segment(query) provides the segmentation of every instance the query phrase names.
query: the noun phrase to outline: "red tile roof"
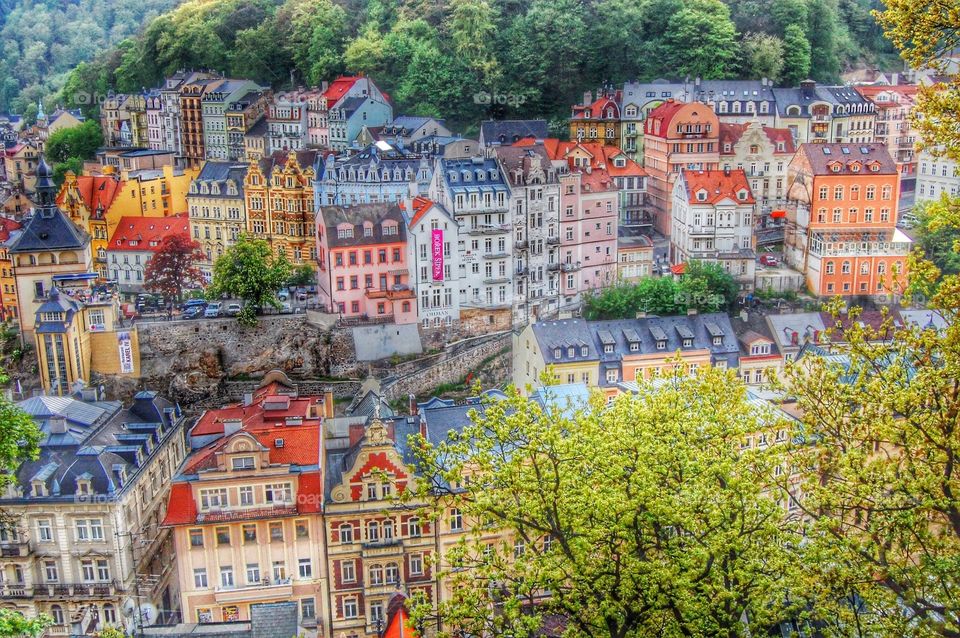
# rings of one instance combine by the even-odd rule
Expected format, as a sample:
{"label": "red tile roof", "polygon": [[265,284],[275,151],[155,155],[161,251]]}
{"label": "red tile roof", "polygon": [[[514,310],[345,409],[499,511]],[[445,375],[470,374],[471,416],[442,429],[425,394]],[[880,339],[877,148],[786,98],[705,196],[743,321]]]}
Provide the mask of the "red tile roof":
{"label": "red tile roof", "polygon": [[647,120],[647,134],[655,135],[652,130],[649,123],[657,120],[661,121],[660,136],[666,137],[669,129],[670,122],[677,113],[687,105],[683,102],[678,102],[670,98],[651,111],[648,115]]}
{"label": "red tile roof", "polygon": [[[577,120],[597,120],[618,121],[620,117],[620,110],[618,105],[616,99],[605,96],[601,96],[591,104],[587,105],[575,105],[572,110],[572,119]],[[605,117],[605,111],[612,106],[614,112],[612,118]]]}
{"label": "red tile roof", "polygon": [[[731,155],[735,152],[732,147],[736,145],[749,127],[749,123],[739,124],[735,123],[721,122],[719,134],[720,150],[721,155]],[[796,152],[792,134],[789,128],[761,127],[773,146],[775,155],[779,154],[791,156]],[[783,142],[783,151],[777,151],[777,142]],[[726,144],[731,144],[731,150],[725,151]]]}
{"label": "red tile roof", "polygon": [[[752,193],[744,171],[741,169],[727,170],[694,171],[684,170],[682,174],[686,185],[688,201],[693,204],[714,204],[725,199],[730,199],[743,204],[754,204],[755,200]],[[697,193],[705,190],[707,194],[706,200],[697,200]],[[745,190],[747,194],[746,199],[739,199],[738,193]]]}
{"label": "red tile roof", "polygon": [[[101,205],[104,211],[109,209],[113,201],[122,190],[122,184],[118,177],[112,176],[99,176],[81,175],[76,177],[76,188],[85,206],[91,212],[95,212]],[[58,204],[63,206],[65,197],[66,189],[62,189],[57,199]]]}
{"label": "red tile roof", "polygon": [[[571,169],[575,168],[573,161],[572,152],[578,148],[582,149],[586,154],[590,156],[591,168],[595,170],[604,170],[614,177],[634,176],[638,177],[647,176],[646,171],[635,161],[626,156],[617,146],[595,142],[562,141],[555,138],[546,138],[542,143],[549,157],[553,160],[566,160]],[[530,147],[538,143],[533,140],[525,140],[517,141],[513,146]],[[621,167],[616,166],[614,159],[621,155],[625,161],[625,165]]]}
{"label": "red tile roof", "polygon": [[[305,466],[320,465],[320,423],[316,420],[301,425],[277,427],[256,431],[245,431],[255,437],[263,447],[269,449],[269,459],[272,464]],[[224,447],[234,435],[230,435],[219,439],[195,452],[189,459],[183,470],[183,474],[194,474],[200,471],[216,468],[216,453]],[[278,447],[277,442],[282,440],[282,444]]]}
{"label": "red tile roof", "polygon": [[193,495],[190,483],[180,482],[172,485],[168,500],[166,511],[166,515],[161,525],[166,526],[195,523],[197,515],[197,507]]}
{"label": "red tile roof", "polygon": [[412,227],[428,212],[433,205],[432,201],[423,197],[415,197],[412,203],[413,215],[409,225]]}
{"label": "red tile roof", "polygon": [[12,231],[20,229],[23,226],[15,220],[4,217],[0,217],[0,241],[5,241],[9,239]]}
{"label": "red tile roof", "polygon": [[327,101],[328,108],[332,108],[353,86],[360,78],[359,76],[341,76],[332,82],[323,94]]}
{"label": "red tile roof", "polygon": [[108,243],[107,250],[118,251],[149,251],[154,252],[159,249],[163,239],[167,236],[177,234],[189,236],[189,220],[185,213],[168,217],[122,217]]}

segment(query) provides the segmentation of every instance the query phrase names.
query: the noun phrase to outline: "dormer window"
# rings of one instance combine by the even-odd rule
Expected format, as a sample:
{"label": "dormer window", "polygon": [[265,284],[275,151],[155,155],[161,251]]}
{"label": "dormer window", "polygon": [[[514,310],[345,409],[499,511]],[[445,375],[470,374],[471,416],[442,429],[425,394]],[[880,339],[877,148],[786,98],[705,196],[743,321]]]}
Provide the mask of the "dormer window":
{"label": "dormer window", "polygon": [[630,342],[629,347],[630,352],[638,352],[639,350],[639,343],[635,342]]}
{"label": "dormer window", "polygon": [[339,240],[340,239],[352,239],[354,235],[352,227],[342,227],[337,230]]}
{"label": "dormer window", "polygon": [[88,495],[92,494],[92,489],[91,480],[88,478],[82,478],[77,480],[77,495]]}
{"label": "dormer window", "polygon": [[682,347],[685,348],[692,347],[693,343],[693,340],[689,338],[686,338],[682,339]]}
{"label": "dormer window", "polygon": [[253,456],[246,456],[240,457],[233,458],[231,462],[232,470],[237,471],[251,470],[255,468],[255,460]]}
{"label": "dormer window", "polygon": [[554,358],[556,359],[560,359],[562,355],[562,352],[560,348],[555,348],[554,351]]}
{"label": "dormer window", "polygon": [[363,236],[366,237],[372,237],[373,235],[373,229],[372,224],[364,224],[363,231]]}
{"label": "dormer window", "polygon": [[879,172],[880,168],[878,164],[872,164],[871,167],[871,171],[874,172]]}
{"label": "dormer window", "polygon": [[614,351],[614,345],[610,344],[606,344],[604,347],[604,353],[607,354],[612,354]]}
{"label": "dormer window", "polygon": [[746,201],[747,197],[747,191],[743,190],[742,190],[738,192],[738,197],[740,201]]}
{"label": "dormer window", "polygon": [[841,169],[840,165],[838,164],[835,164],[831,165],[831,171],[835,173],[839,173]]}
{"label": "dormer window", "polygon": [[382,232],[384,236],[394,236],[398,234],[398,227],[396,223],[384,223],[382,226]]}
{"label": "dormer window", "polygon": [[666,348],[666,340],[657,340],[656,343],[656,349],[658,350],[662,350]]}
{"label": "dormer window", "polygon": [[588,349],[586,346],[582,346],[581,349],[581,356],[586,357],[588,354]]}
{"label": "dormer window", "polygon": [[723,337],[718,335],[712,337],[712,344],[715,346],[721,346],[723,342]]}
{"label": "dormer window", "polygon": [[32,495],[35,497],[42,497],[47,496],[46,484],[40,480],[35,480],[31,482],[32,488]]}
{"label": "dormer window", "polygon": [[707,200],[707,194],[705,190],[701,190],[697,192],[697,201],[704,202]]}
{"label": "dormer window", "polygon": [[568,350],[567,355],[568,353],[568,358],[574,358],[575,356],[575,348],[569,346]]}

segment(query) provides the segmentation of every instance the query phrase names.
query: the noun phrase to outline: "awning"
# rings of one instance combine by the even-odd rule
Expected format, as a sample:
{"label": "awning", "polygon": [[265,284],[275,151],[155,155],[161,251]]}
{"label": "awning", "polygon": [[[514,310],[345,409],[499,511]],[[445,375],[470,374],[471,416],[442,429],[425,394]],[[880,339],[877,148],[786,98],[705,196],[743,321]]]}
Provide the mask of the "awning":
{"label": "awning", "polygon": [[770,213],[771,218],[778,219],[785,218],[786,216],[786,210],[774,210]]}
{"label": "awning", "polygon": [[100,275],[97,273],[73,273],[67,274],[53,275],[52,280],[55,281],[65,281],[82,280],[97,279]]}

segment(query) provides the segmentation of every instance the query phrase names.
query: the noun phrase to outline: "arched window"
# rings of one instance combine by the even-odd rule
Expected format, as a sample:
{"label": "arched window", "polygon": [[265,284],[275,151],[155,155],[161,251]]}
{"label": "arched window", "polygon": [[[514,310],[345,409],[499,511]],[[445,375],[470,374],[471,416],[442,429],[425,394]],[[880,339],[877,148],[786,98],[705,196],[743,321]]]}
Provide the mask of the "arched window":
{"label": "arched window", "polygon": [[344,523],[340,525],[339,530],[340,543],[352,543],[354,539],[354,529],[352,525]]}
{"label": "arched window", "polygon": [[386,584],[397,584],[400,582],[399,569],[398,565],[395,563],[391,563],[386,566],[385,574],[386,578]]}
{"label": "arched window", "polygon": [[392,519],[388,519],[383,522],[382,529],[383,540],[391,540],[394,536],[394,524]]}
{"label": "arched window", "polygon": [[63,610],[61,606],[56,604],[51,606],[50,613],[51,611],[51,616],[55,625],[65,625],[65,619]]}
{"label": "arched window", "polygon": [[372,542],[379,541],[380,537],[380,527],[379,523],[375,521],[370,521],[367,526],[367,540]]}
{"label": "arched window", "polygon": [[413,537],[419,537],[421,534],[421,529],[420,522],[418,517],[413,517],[408,520],[407,524],[408,532],[408,536]]}
{"label": "arched window", "polygon": [[381,565],[377,564],[374,564],[369,567],[368,573],[369,575],[369,585],[383,585],[383,569]]}

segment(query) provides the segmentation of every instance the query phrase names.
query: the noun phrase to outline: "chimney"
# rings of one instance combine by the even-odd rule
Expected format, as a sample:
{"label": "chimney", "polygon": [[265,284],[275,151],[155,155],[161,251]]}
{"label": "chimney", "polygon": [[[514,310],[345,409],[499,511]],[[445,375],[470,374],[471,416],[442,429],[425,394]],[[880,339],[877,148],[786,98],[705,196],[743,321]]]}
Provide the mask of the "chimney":
{"label": "chimney", "polygon": [[411,393],[408,396],[408,408],[410,416],[417,416],[418,412],[417,404],[415,395]]}
{"label": "chimney", "polygon": [[239,419],[225,419],[223,423],[224,427],[224,436],[229,436],[237,432],[241,429],[242,421]]}
{"label": "chimney", "polygon": [[589,106],[592,102],[592,95],[591,91],[585,91],[583,95],[583,105],[585,106]]}
{"label": "chimney", "polygon": [[646,314],[648,314],[644,311],[637,311],[635,315],[636,320],[637,319],[642,319],[646,318]]}
{"label": "chimney", "polygon": [[243,406],[245,407],[249,407],[252,403],[253,398],[253,394],[249,392],[247,392],[243,394]]}
{"label": "chimney", "polygon": [[811,99],[814,97],[814,93],[816,85],[815,81],[807,79],[800,82],[800,86],[801,94],[804,98]]}
{"label": "chimney", "polygon": [[56,434],[65,434],[67,430],[66,419],[62,416],[53,416],[49,418],[48,423],[49,432],[51,435]]}
{"label": "chimney", "polygon": [[687,313],[688,316],[694,316],[698,314],[698,310],[695,308],[688,308]]}

